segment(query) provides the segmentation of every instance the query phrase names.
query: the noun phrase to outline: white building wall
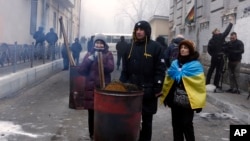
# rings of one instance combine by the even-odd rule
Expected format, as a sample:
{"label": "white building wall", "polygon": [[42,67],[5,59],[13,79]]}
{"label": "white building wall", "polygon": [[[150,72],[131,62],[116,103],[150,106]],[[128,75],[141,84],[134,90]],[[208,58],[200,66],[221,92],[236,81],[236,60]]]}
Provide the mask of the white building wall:
{"label": "white building wall", "polygon": [[[17,41],[18,44],[30,44],[34,42],[33,35],[31,35],[30,30],[31,3],[31,0],[0,0],[0,6],[1,4],[0,13],[0,44],[2,43],[13,44]],[[80,20],[80,14],[81,0],[73,0],[75,5],[74,7],[66,7],[59,2],[63,2],[59,0],[38,0],[37,11],[37,18],[36,29],[37,31],[39,26],[43,26],[45,34],[48,32],[51,27],[54,27],[54,11],[56,14],[56,24],[55,31],[59,37],[59,42],[63,42],[62,36],[60,36],[60,32],[59,17],[62,16],[66,32],[68,36],[70,43],[75,37],[79,36]],[[44,16],[45,13],[45,18]]]}
{"label": "white building wall", "polygon": [[0,37],[0,43],[6,42],[12,44],[16,41],[19,43],[23,43],[32,42],[30,33],[29,35],[30,19],[30,1],[12,0],[4,1],[6,0],[1,0],[0,3],[1,6],[0,11]]}

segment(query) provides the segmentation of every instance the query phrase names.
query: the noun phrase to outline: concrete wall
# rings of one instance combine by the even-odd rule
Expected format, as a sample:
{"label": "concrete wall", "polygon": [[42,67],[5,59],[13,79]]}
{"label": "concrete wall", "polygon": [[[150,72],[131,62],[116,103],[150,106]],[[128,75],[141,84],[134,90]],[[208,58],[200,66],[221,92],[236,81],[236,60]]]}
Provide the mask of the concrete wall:
{"label": "concrete wall", "polygon": [[60,60],[53,61],[53,62],[42,65],[32,68],[25,69],[25,70],[14,73],[11,74],[3,77],[0,77],[0,98],[1,98],[14,94],[18,91],[28,86],[31,86],[42,80],[44,80],[50,76],[58,72],[63,68],[63,64],[62,59],[58,59]]}

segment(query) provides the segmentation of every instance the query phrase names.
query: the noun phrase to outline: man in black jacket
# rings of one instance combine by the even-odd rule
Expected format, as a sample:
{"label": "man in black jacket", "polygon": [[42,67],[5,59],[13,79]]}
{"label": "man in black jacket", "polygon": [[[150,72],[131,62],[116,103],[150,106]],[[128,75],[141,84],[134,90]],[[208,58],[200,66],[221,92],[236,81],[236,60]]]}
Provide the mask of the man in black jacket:
{"label": "man in black jacket", "polygon": [[244,45],[242,41],[237,39],[237,35],[236,32],[232,32],[230,35],[230,41],[225,49],[226,55],[227,53],[228,61],[228,68],[230,84],[230,89],[226,90],[228,91],[226,92],[237,93],[239,94],[240,92],[238,88],[238,80],[240,71],[240,67],[242,56],[242,55],[244,52]]}
{"label": "man in black jacket", "polygon": [[125,51],[128,46],[127,42],[125,40],[124,36],[121,36],[120,39],[119,43],[118,41],[116,45],[117,55],[117,70],[119,70],[119,68],[122,57],[123,56]]}
{"label": "man in black jacket", "polygon": [[74,61],[76,62],[76,65],[79,65],[79,59],[81,50],[82,52],[82,47],[80,43],[79,42],[79,38],[75,38],[75,42],[71,45],[71,49]]}
{"label": "man in black jacket", "polygon": [[219,83],[222,71],[224,64],[224,56],[223,47],[225,43],[225,39],[228,35],[233,25],[232,21],[232,17],[230,20],[231,20],[225,31],[222,33],[220,33],[219,29],[216,28],[212,33],[213,35],[208,44],[208,52],[211,56],[211,63],[209,68],[208,71],[206,79],[206,84],[210,84],[210,79],[215,68],[216,70],[216,71],[214,79],[214,84],[216,87],[217,88],[221,88],[221,86],[219,86]]}
{"label": "man in black jacket", "polygon": [[58,39],[58,37],[56,33],[55,33],[53,28],[50,28],[50,32],[48,32],[45,36],[46,41],[48,42],[48,46],[47,59],[51,58],[49,57],[52,56],[52,60],[55,60],[55,52],[56,54],[55,49],[55,45]]}
{"label": "man in black jacket", "polygon": [[133,34],[133,40],[125,52],[122,60],[123,64],[121,75],[119,80],[124,83],[131,83],[136,85],[143,90],[144,94],[143,96],[142,115],[142,127],[140,133],[139,141],[151,141],[152,131],[152,126],[153,116],[157,111],[157,98],[160,94],[165,76],[165,71],[166,67],[161,46],[156,42],[150,39],[151,33],[151,27],[149,23],[145,21],[140,21],[135,24]]}

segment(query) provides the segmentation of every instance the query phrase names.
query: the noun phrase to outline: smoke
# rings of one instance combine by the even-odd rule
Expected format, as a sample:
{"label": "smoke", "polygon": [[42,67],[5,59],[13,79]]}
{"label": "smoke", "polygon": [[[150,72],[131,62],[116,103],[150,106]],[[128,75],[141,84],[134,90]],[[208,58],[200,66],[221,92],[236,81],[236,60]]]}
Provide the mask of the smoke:
{"label": "smoke", "polygon": [[84,0],[86,1],[82,1],[81,19],[81,23],[80,30],[81,35],[89,36],[94,34],[97,33],[109,33],[116,32],[115,17],[117,4],[117,0],[107,0],[103,1],[97,0]]}

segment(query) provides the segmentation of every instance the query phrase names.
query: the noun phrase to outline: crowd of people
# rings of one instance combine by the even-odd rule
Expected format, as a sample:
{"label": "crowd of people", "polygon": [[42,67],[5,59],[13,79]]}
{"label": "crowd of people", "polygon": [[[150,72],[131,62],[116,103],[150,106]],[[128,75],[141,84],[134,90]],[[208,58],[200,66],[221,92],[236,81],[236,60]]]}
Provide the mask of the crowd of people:
{"label": "crowd of people", "polygon": [[[146,21],[138,21],[134,26],[132,33],[132,39],[131,43],[127,43],[122,35],[116,45],[117,55],[116,70],[121,69],[120,74],[119,81],[123,83],[130,83],[135,85],[144,92],[143,96],[141,116],[141,128],[138,141],[151,141],[152,134],[153,120],[154,115],[157,111],[158,97],[162,104],[171,108],[173,133],[174,141],[195,141],[195,136],[193,122],[194,113],[200,113],[205,106],[206,102],[206,85],[210,84],[210,79],[212,79],[212,74],[215,68],[216,72],[213,83],[217,89],[221,89],[220,81],[221,77],[225,70],[226,65],[230,79],[230,88],[226,92],[235,93],[240,93],[238,84],[239,72],[242,56],[244,52],[244,43],[237,38],[237,32],[230,32],[234,22],[230,22],[226,30],[222,33],[216,28],[212,33],[212,37],[209,41],[208,46],[208,52],[211,57],[211,63],[206,77],[205,75],[204,68],[199,59],[199,53],[196,49],[196,44],[191,40],[186,38],[182,35],[178,35],[171,41],[169,45],[163,36],[156,37],[156,41],[151,39],[151,25]],[[85,97],[84,107],[88,110],[88,122],[90,139],[93,140],[94,136],[94,89],[100,86],[98,64],[97,56],[100,52],[103,57],[103,65],[105,81],[106,85],[111,82],[111,74],[115,68],[114,57],[106,42],[106,37],[102,34],[97,34],[91,37],[88,43],[88,52],[79,64],[79,53],[81,50],[77,37],[71,48],[74,58],[79,66],[78,72],[86,78],[86,84],[84,93]],[[224,41],[230,33],[230,41]]]}
{"label": "crowd of people", "polygon": [[[48,60],[49,59],[55,60],[56,49],[55,48],[56,44],[58,40],[58,36],[57,33],[55,33],[53,28],[50,28],[50,31],[45,35],[43,27],[39,27],[38,31],[35,32],[33,36],[34,40],[35,38],[34,57],[37,58],[41,59],[46,56]],[[77,64],[75,65],[79,65],[79,60],[80,54],[82,50],[82,46],[80,42],[78,37],[76,37],[74,41],[74,43],[68,45],[70,51],[71,51],[74,61]],[[66,46],[65,43],[63,43],[61,49],[61,53],[63,60],[63,70],[68,70],[69,68],[69,62],[68,51]],[[43,42],[47,41],[48,45],[48,47],[47,52],[45,52],[44,45],[45,43]]]}

